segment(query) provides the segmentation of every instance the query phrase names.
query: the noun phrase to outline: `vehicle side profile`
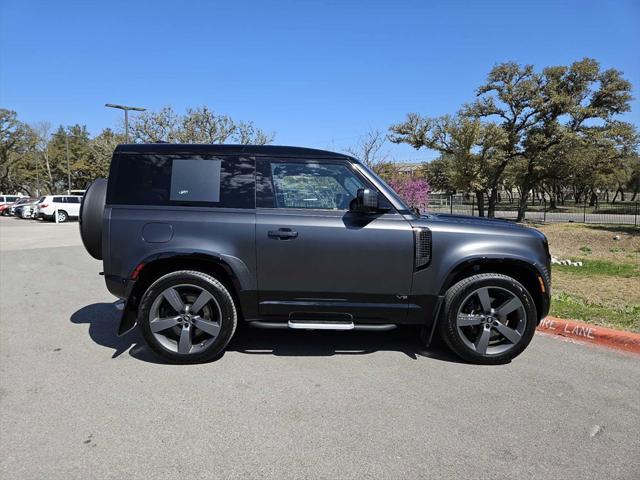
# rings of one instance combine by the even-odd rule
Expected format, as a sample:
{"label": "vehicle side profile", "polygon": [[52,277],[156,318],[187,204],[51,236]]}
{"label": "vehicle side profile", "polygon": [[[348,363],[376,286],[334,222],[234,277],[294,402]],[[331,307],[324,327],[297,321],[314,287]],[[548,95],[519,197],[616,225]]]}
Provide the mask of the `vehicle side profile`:
{"label": "vehicle side profile", "polygon": [[108,180],[97,179],[85,193],[80,213],[80,229],[84,245],[91,255],[102,260],[107,290],[125,301],[119,331],[121,335],[138,325],[151,349],[173,363],[194,363],[212,360],[225,349],[240,321],[261,328],[356,330],[388,330],[400,325],[419,325],[426,343],[437,332],[457,355],[473,363],[496,364],[508,362],[525,349],[550,305],[550,259],[546,237],[538,231],[508,221],[449,215],[420,214],[406,205],[376,174],[352,157],[342,154],[298,147],[146,144],[118,146],[114,153]]}
{"label": "vehicle side profile", "polygon": [[62,223],[70,219],[79,217],[81,203],[82,199],[82,195],[47,195],[38,202],[36,216],[50,221],[55,221],[56,212],[58,217],[57,222]]}

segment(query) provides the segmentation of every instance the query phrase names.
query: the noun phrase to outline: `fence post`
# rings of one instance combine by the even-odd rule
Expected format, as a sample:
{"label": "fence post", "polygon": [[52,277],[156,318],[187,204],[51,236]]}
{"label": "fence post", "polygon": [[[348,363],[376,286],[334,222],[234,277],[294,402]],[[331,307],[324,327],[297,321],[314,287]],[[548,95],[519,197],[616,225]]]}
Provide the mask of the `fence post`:
{"label": "fence post", "polygon": [[640,201],[636,201],[635,207],[634,222],[634,226],[638,226],[638,217],[639,205]]}
{"label": "fence post", "polygon": [[546,196],[543,201],[543,222],[546,222],[546,215],[547,211],[546,204]]}
{"label": "fence post", "polygon": [[450,200],[450,214],[453,214],[453,195],[450,195],[449,202]]}
{"label": "fence post", "polygon": [[583,223],[587,224],[586,223],[586,209],[587,205],[586,200],[585,198],[585,202],[583,206]]}
{"label": "fence post", "polygon": [[474,216],[475,204],[475,197],[472,196],[472,203],[471,216]]}

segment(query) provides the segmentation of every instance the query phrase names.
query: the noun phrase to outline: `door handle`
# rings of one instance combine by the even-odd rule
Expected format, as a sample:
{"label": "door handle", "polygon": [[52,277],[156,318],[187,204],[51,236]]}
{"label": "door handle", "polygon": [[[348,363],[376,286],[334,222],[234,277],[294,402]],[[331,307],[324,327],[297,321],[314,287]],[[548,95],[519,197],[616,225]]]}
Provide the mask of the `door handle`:
{"label": "door handle", "polygon": [[268,238],[287,240],[285,239],[293,239],[298,236],[298,232],[292,230],[288,228],[281,228],[277,230],[272,230],[268,231]]}

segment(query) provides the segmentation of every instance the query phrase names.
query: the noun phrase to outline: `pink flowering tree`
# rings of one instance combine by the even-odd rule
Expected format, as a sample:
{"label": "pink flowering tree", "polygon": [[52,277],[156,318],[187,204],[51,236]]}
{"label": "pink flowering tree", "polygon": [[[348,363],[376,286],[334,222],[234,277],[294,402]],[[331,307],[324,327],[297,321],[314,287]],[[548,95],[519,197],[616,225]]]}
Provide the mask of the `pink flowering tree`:
{"label": "pink flowering tree", "polygon": [[429,183],[424,179],[401,175],[389,180],[388,183],[409,206],[418,208],[423,211],[427,208],[429,199],[430,187]]}

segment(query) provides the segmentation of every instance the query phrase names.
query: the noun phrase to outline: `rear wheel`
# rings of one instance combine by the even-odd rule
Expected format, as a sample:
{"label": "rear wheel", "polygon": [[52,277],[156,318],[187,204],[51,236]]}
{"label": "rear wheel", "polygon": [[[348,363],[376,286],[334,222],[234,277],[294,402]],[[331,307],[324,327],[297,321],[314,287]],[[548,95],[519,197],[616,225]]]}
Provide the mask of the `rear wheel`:
{"label": "rear wheel", "polygon": [[224,350],[234,334],[237,323],[237,311],[232,296],[223,284],[210,275],[195,271],[177,271],[161,277],[149,287],[142,299],[139,309],[138,319],[144,338],[152,350],[170,362],[183,364],[204,362],[212,360]]}
{"label": "rear wheel", "polygon": [[481,364],[498,364],[507,363],[521,353],[530,342],[535,332],[537,315],[534,301],[525,287],[513,278],[499,274],[478,274],[462,280],[448,290],[445,297],[444,309],[440,324],[440,334],[449,347],[458,355],[468,361]]}
{"label": "rear wheel", "polygon": [[[58,223],[63,223],[67,221],[68,219],[68,213],[63,210],[58,210],[57,213],[57,219]],[[55,221],[55,216],[54,219]]]}

